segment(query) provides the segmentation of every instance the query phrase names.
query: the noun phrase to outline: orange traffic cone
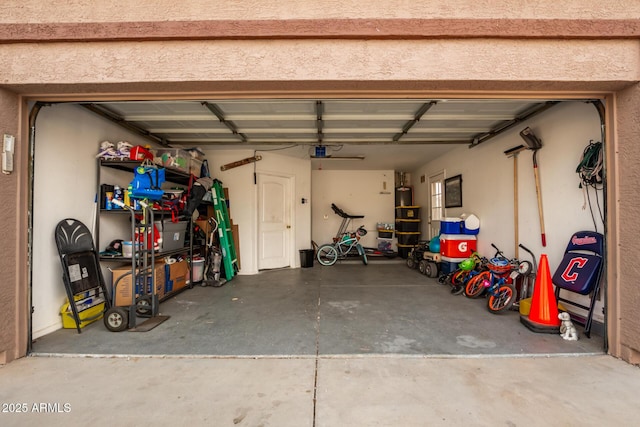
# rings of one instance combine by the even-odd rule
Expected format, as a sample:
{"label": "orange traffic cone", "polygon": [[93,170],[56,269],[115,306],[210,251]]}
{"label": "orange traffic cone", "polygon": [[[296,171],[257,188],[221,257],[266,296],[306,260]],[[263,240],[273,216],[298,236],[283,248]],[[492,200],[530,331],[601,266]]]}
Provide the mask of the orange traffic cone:
{"label": "orange traffic cone", "polygon": [[559,329],[561,322],[558,316],[557,300],[554,293],[550,271],[546,254],[542,254],[540,260],[535,285],[531,302],[531,308],[528,316],[521,316],[520,319],[525,326],[534,332],[545,333],[559,333]]}

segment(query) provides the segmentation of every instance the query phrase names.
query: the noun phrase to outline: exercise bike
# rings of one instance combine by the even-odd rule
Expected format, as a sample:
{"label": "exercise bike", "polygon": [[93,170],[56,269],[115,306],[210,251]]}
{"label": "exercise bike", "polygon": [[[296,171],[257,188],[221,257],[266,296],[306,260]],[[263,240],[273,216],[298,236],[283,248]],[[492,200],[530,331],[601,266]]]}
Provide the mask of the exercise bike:
{"label": "exercise bike", "polygon": [[347,256],[356,254],[362,257],[363,264],[367,265],[368,261],[365,249],[359,242],[361,237],[367,234],[367,230],[362,225],[354,232],[346,232],[352,219],[364,218],[364,215],[349,215],[343,211],[334,204],[330,205],[335,213],[343,218],[343,219],[337,234],[333,239],[333,243],[324,244],[317,249],[316,257],[319,263],[324,266],[334,265],[338,259],[345,259]]}

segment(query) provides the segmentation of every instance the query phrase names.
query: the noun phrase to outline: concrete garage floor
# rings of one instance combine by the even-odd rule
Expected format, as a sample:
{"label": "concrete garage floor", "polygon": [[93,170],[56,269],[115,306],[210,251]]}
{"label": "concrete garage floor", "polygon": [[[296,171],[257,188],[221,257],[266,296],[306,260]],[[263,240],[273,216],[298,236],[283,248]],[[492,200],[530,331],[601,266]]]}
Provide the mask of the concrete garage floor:
{"label": "concrete garage floor", "polygon": [[170,315],[168,320],[148,332],[108,332],[101,321],[88,325],[80,335],[74,330],[60,330],[36,340],[33,345],[34,355],[80,354],[85,355],[196,355],[219,356],[309,356],[370,355],[439,356],[603,354],[603,338],[594,335],[588,340],[582,333],[579,341],[565,341],[559,335],[533,333],[519,323],[519,314],[515,311],[496,316],[487,311],[485,299],[474,300],[449,294],[450,287],[407,268],[402,262],[374,262],[367,266],[351,260],[331,267],[315,266],[311,268],[266,271],[254,276],[238,276],[220,288],[194,286],[160,305],[161,314]]}
{"label": "concrete garage floor", "polygon": [[640,415],[637,397],[640,393],[640,369],[602,353],[602,340],[596,337],[568,343],[556,335],[534,334],[519,324],[517,312],[495,317],[486,311],[483,302],[450,295],[448,288],[399,264],[371,265],[343,264],[334,267],[271,271],[255,276],[238,276],[222,288],[193,288],[160,305],[163,312],[173,317],[150,332],[109,333],[100,322],[89,327],[80,335],[71,330],[59,331],[37,340],[34,355],[0,367],[0,426],[45,425],[49,426],[184,425],[309,427],[342,426],[609,426],[636,425]]}

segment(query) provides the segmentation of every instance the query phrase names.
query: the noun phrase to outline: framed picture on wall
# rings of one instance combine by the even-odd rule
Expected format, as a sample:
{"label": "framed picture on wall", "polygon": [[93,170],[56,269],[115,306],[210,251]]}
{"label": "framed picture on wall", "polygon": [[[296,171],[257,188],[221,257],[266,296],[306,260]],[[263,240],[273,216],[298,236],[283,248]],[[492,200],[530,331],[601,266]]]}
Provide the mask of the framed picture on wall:
{"label": "framed picture on wall", "polygon": [[452,177],[445,179],[444,184],[444,188],[445,208],[449,208],[462,207],[462,179],[461,175],[457,175]]}

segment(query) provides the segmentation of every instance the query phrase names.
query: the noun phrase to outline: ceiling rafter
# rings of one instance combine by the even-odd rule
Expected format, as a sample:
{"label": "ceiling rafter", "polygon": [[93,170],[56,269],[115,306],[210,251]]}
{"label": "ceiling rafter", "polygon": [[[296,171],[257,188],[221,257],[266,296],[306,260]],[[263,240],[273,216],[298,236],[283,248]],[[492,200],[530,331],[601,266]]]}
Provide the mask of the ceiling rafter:
{"label": "ceiling rafter", "polygon": [[165,146],[169,146],[167,140],[149,131],[126,120],[118,114],[110,109],[106,105],[91,103],[80,103],[81,106],[94,113],[102,117],[151,141],[152,142]]}
{"label": "ceiling rafter", "polygon": [[402,132],[398,133],[393,136],[393,141],[398,142],[402,136],[406,135],[409,131],[415,124],[419,122],[423,115],[430,109],[437,104],[437,101],[430,101],[430,102],[423,104],[420,108],[415,114],[413,119],[409,121],[402,127]]}
{"label": "ceiling rafter", "polygon": [[204,101],[203,100],[202,105],[204,106],[219,119],[219,121],[223,124],[235,135],[239,136],[244,143],[249,142],[246,134],[239,132],[237,126],[233,121],[225,119],[224,112],[215,104]]}
{"label": "ceiling rafter", "polygon": [[315,104],[316,118],[317,140],[319,144],[323,144],[324,135],[323,131],[324,121],[323,122],[324,105],[321,100],[316,100]]}
{"label": "ceiling rafter", "polygon": [[560,101],[548,101],[541,104],[535,104],[512,119],[501,123],[489,131],[475,136],[470,143],[470,149],[488,140],[537,115],[560,103]]}

